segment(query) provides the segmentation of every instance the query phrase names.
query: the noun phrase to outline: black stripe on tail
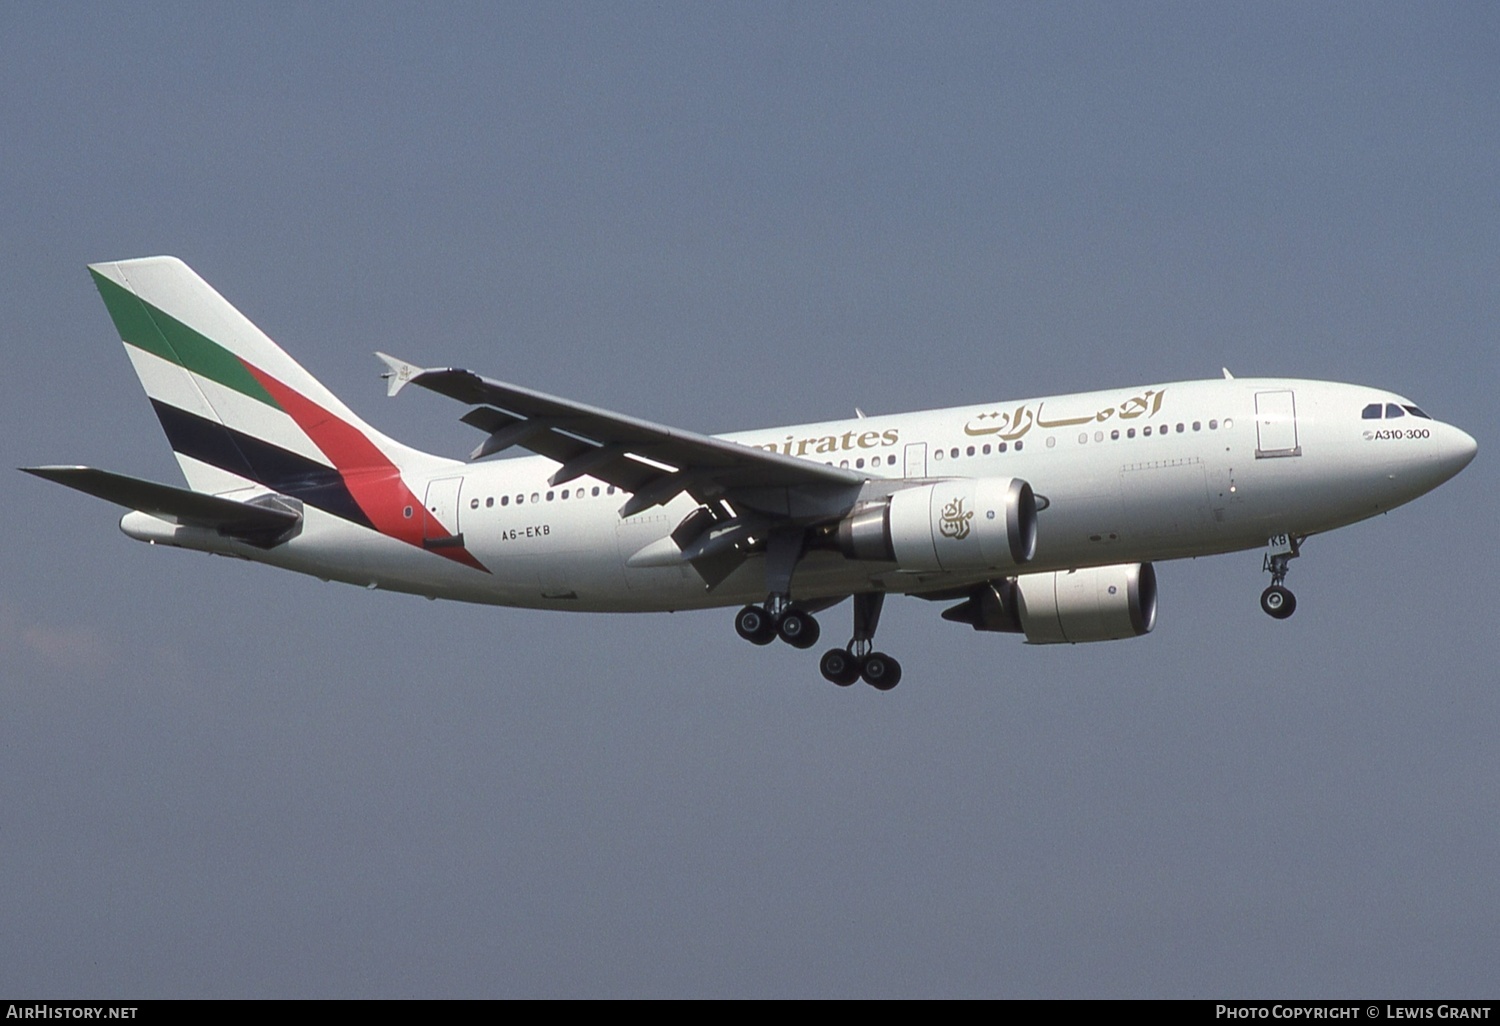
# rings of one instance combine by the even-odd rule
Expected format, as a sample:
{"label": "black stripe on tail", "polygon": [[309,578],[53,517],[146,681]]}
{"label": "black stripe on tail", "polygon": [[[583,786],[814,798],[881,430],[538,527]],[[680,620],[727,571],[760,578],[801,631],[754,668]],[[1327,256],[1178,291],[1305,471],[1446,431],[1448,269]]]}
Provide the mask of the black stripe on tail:
{"label": "black stripe on tail", "polygon": [[152,405],[174,451],[204,463],[259,483],[279,493],[293,497],[333,515],[373,530],[374,526],[355,501],[340,473],[336,469],[153,398]]}

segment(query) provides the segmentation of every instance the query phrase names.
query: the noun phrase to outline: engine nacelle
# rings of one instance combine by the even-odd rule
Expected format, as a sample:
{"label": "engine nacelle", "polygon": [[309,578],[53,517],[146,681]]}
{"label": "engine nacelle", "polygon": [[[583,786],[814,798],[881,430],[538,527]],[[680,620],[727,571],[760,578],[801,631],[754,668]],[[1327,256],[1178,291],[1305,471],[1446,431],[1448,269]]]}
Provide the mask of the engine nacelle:
{"label": "engine nacelle", "polygon": [[896,562],[902,569],[924,571],[965,571],[1015,568],[1031,560],[1036,548],[1036,502],[1029,483],[1015,478],[970,478],[949,480],[898,491],[878,503],[862,508],[839,523],[837,533],[839,548],[847,558]]}
{"label": "engine nacelle", "polygon": [[969,600],[942,613],[946,619],[972,624],[976,630],[1024,633],[1028,644],[1078,643],[1122,639],[1144,635],[1154,628],[1157,602],[1156,577],[1152,563],[1118,565],[1023,575],[983,585]]}

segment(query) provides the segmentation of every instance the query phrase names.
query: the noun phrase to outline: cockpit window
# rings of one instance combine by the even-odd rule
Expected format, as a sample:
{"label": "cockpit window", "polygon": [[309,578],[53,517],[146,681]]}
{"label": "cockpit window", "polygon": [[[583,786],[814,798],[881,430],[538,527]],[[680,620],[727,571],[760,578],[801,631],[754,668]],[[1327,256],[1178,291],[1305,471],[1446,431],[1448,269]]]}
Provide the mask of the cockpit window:
{"label": "cockpit window", "polygon": [[1406,416],[1401,407],[1393,403],[1387,403],[1385,406],[1385,415],[1386,419],[1392,419]]}
{"label": "cockpit window", "polygon": [[1406,411],[1414,416],[1424,419],[1433,419],[1418,407],[1411,405],[1403,405]]}
{"label": "cockpit window", "polygon": [[1378,420],[1382,418],[1382,404],[1378,403],[1372,403],[1364,407],[1362,414],[1362,418],[1367,420],[1374,419]]}

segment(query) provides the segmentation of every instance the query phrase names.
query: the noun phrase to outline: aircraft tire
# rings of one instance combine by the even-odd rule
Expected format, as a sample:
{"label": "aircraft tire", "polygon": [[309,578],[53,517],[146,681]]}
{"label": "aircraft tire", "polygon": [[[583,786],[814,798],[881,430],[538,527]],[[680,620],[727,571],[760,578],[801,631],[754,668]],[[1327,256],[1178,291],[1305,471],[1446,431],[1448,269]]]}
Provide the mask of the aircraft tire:
{"label": "aircraft tire", "polygon": [[861,675],[866,682],[878,690],[888,691],[897,686],[901,679],[901,668],[898,661],[884,653],[874,652],[865,658],[861,667]]}
{"label": "aircraft tire", "polygon": [[1296,599],[1292,592],[1283,586],[1279,585],[1273,585],[1265,589],[1261,596],[1260,603],[1264,612],[1276,619],[1286,619],[1294,613],[1296,608]]}
{"label": "aircraft tire", "polygon": [[824,678],[840,687],[847,687],[860,677],[860,662],[845,649],[831,649],[821,657],[819,667]]}
{"label": "aircraft tire", "polygon": [[778,635],[775,622],[763,607],[748,604],[735,617],[735,629],[742,638],[756,645],[767,645]]}
{"label": "aircraft tire", "polygon": [[821,631],[817,620],[809,614],[792,608],[784,614],[777,628],[778,633],[782,640],[796,648],[805,650],[814,646],[819,639]]}

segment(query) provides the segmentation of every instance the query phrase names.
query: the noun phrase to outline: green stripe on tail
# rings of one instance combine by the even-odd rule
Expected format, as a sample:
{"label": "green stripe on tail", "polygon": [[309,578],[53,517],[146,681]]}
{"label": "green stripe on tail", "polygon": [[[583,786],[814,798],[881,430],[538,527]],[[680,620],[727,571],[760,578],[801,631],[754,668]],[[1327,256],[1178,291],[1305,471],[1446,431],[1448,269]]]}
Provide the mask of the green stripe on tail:
{"label": "green stripe on tail", "polygon": [[91,269],[91,275],[124,343],[134,346],[277,409],[281,407],[238,357],[190,327],[144,301],[128,290]]}

